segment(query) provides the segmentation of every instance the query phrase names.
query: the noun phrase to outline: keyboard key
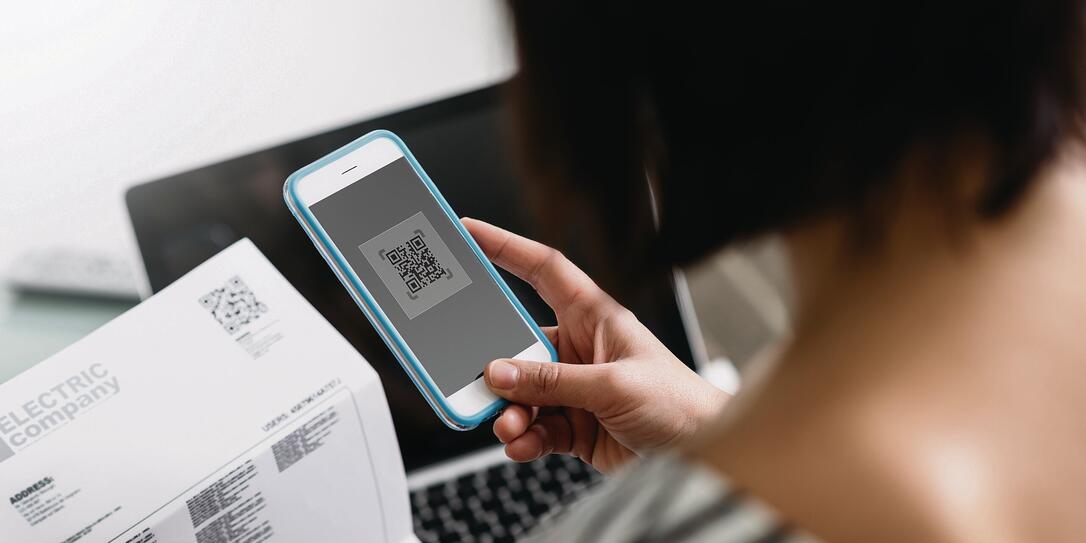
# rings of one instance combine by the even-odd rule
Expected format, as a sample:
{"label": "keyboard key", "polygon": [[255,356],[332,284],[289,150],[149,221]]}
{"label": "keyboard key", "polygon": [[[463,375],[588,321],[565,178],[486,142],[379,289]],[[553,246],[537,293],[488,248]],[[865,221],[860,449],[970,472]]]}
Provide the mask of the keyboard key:
{"label": "keyboard key", "polygon": [[553,455],[527,464],[503,463],[413,492],[411,498],[416,535],[425,543],[452,541],[488,541],[494,543],[514,541],[540,523],[541,519],[547,522],[567,504],[573,501],[603,478],[600,474],[576,458],[562,455]]}

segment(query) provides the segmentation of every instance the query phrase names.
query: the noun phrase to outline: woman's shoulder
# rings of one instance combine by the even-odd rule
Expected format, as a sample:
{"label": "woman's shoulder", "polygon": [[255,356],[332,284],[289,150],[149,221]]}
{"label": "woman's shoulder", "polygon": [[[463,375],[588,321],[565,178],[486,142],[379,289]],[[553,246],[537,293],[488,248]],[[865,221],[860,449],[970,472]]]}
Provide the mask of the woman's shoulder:
{"label": "woman's shoulder", "polygon": [[669,453],[650,458],[617,474],[588,496],[570,505],[567,510],[541,525],[532,541],[653,542],[684,542],[707,541],[726,543],[817,541],[790,526],[769,507],[730,483],[726,477],[707,466],[674,453]]}

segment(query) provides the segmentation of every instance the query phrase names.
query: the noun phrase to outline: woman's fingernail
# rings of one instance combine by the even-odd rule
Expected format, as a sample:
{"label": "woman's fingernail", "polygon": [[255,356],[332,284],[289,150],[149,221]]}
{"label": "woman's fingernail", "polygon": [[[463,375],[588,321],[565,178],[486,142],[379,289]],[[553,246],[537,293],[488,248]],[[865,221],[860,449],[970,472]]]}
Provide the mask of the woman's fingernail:
{"label": "woman's fingernail", "polygon": [[517,367],[506,361],[499,360],[491,363],[489,370],[490,384],[497,389],[510,390],[515,387],[517,380]]}

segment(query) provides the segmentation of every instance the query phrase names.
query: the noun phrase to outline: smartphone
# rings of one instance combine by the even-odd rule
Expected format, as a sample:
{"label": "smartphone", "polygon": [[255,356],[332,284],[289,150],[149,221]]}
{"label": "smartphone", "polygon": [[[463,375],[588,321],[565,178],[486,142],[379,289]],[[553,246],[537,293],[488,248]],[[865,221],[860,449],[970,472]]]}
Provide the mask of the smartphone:
{"label": "smartphone", "polygon": [[290,175],[284,186],[284,200],[306,233],[441,420],[456,430],[471,430],[503,408],[506,402],[491,393],[482,380],[484,364],[499,357],[555,362],[557,352],[468,233],[444,198],[399,137],[388,131],[378,129]]}

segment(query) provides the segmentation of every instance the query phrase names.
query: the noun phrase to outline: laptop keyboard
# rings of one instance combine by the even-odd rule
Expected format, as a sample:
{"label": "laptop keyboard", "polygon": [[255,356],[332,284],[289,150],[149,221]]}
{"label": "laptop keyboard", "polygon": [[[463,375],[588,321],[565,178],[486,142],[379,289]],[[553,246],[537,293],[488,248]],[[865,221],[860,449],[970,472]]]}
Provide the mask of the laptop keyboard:
{"label": "laptop keyboard", "polygon": [[423,543],[466,542],[494,543],[515,541],[537,525],[544,522],[559,511],[561,505],[570,503],[602,479],[602,475],[575,457],[562,455],[550,455],[542,459],[522,464],[507,462],[413,491],[411,497],[415,533]]}

